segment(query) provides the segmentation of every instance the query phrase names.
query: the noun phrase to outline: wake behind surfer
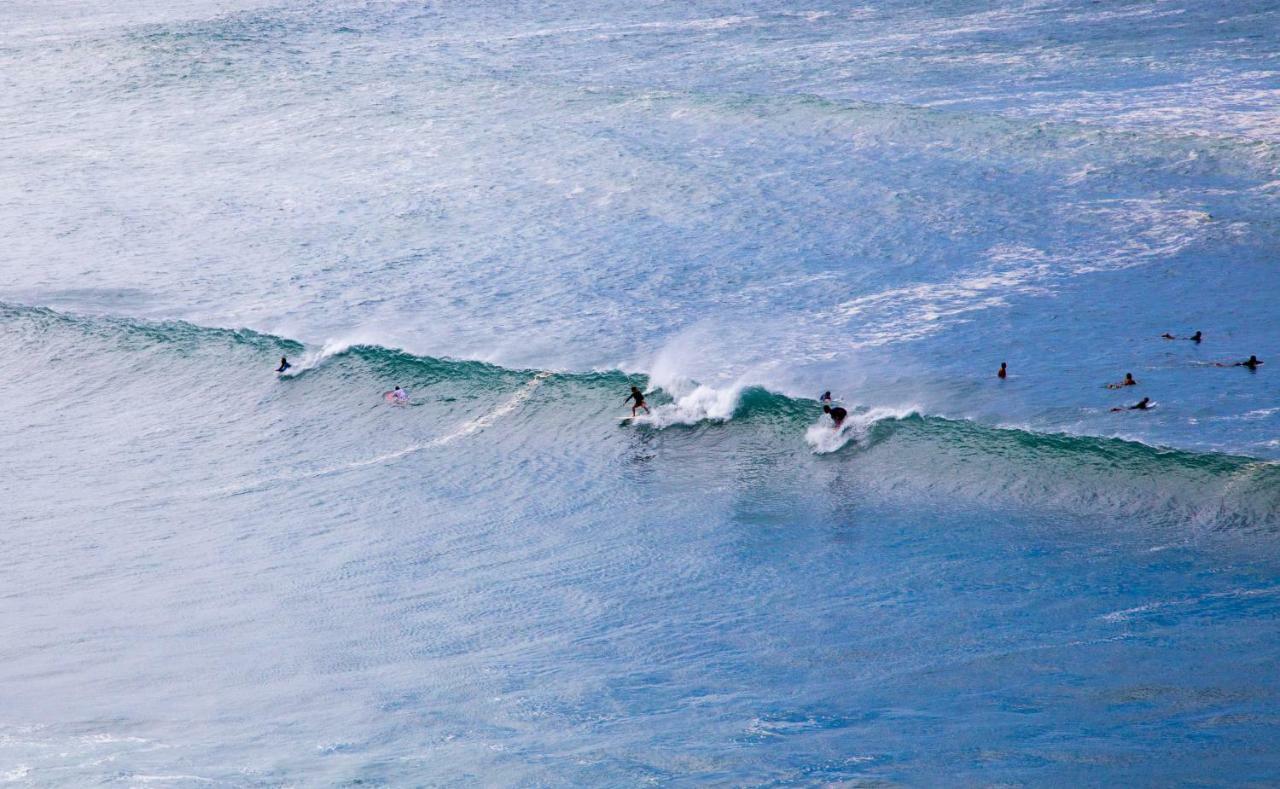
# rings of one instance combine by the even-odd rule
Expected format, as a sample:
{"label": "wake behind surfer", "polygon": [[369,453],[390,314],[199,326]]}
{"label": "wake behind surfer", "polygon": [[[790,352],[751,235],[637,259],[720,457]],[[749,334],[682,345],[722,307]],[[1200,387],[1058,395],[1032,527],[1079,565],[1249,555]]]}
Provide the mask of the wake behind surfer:
{"label": "wake behind surfer", "polygon": [[631,386],[631,391],[628,397],[624,401],[624,405],[634,400],[632,407],[632,418],[636,416],[637,409],[643,409],[647,415],[651,413],[645,401],[643,392],[636,386]]}
{"label": "wake behind surfer", "polygon": [[829,405],[823,405],[823,412],[831,417],[834,429],[839,429],[848,414],[845,408],[838,406],[833,407]]}

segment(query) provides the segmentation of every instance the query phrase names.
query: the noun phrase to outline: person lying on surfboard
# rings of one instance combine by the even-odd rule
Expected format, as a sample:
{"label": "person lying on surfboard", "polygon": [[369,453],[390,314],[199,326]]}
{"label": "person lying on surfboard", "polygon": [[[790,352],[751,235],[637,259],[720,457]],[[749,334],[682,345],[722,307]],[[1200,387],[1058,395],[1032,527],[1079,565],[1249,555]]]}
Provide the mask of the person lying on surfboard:
{"label": "person lying on surfboard", "polygon": [[1241,366],[1256,371],[1257,367],[1264,363],[1255,356],[1257,355],[1251,355],[1248,360],[1234,363],[1232,366]]}
{"label": "person lying on surfboard", "polygon": [[632,407],[632,418],[636,416],[637,409],[643,409],[647,415],[650,411],[645,401],[643,393],[636,387],[632,385],[630,394],[624,402],[624,405],[634,399],[634,404]]}
{"label": "person lying on surfboard", "polygon": [[1116,412],[1128,410],[1148,410],[1152,407],[1150,397],[1145,397],[1135,405],[1124,407],[1120,407],[1112,408],[1111,411]]}

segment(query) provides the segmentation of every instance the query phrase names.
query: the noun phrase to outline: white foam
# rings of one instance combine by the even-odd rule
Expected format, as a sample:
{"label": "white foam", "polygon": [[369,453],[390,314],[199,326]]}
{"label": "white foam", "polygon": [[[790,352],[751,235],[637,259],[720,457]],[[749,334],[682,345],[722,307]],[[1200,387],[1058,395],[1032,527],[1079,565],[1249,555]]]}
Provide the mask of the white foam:
{"label": "white foam", "polygon": [[833,428],[829,418],[824,415],[822,420],[812,425],[806,430],[805,439],[815,454],[826,454],[837,451],[851,441],[864,441],[876,423],[888,419],[901,419],[920,412],[916,405],[898,408],[879,407],[849,414],[839,428]]}
{"label": "white foam", "polygon": [[732,418],[737,407],[744,386],[736,383],[727,387],[719,388],[698,384],[682,394],[675,392],[675,402],[651,407],[651,415],[637,415],[635,422],[661,428],[678,424],[694,424],[705,421],[726,421]]}
{"label": "white foam", "polygon": [[362,343],[354,338],[327,340],[320,349],[307,351],[300,361],[292,364],[290,369],[282,373],[280,377],[294,377],[308,370],[317,368],[333,357],[345,352],[353,346]]}

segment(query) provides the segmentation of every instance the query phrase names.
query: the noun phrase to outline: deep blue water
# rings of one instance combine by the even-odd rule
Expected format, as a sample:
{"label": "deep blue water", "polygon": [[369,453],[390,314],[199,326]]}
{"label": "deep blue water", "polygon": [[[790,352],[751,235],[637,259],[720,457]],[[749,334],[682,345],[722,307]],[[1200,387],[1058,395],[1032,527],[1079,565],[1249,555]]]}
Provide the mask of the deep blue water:
{"label": "deep blue water", "polygon": [[[0,7],[0,699],[0,781],[22,785],[1042,785],[1269,785],[1279,781],[1280,544],[1280,312],[1280,7],[1272,3],[687,3],[513,4],[80,2]],[[832,431],[815,399],[830,388],[852,413],[843,431]],[[649,391],[653,415],[622,423],[631,384]],[[409,407],[383,401],[395,384],[410,391]],[[1255,372],[1227,365],[1253,354],[1267,362]],[[1111,412],[1148,395],[1155,410]],[[1108,390],[1129,371],[1138,386]]]}

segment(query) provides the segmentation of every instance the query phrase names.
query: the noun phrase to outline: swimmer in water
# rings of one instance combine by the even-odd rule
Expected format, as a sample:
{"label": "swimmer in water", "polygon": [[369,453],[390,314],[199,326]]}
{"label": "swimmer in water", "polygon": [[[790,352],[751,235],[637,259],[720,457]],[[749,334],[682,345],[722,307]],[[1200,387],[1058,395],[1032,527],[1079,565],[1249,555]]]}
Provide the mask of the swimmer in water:
{"label": "swimmer in water", "polygon": [[1126,373],[1125,379],[1121,382],[1117,383],[1108,384],[1107,388],[1112,389],[1117,389],[1137,385],[1137,381],[1133,378],[1132,373]]}
{"label": "swimmer in water", "polygon": [[1202,332],[1198,330],[1191,336],[1187,339],[1198,344],[1202,341]]}
{"label": "swimmer in water", "polygon": [[630,394],[624,402],[624,405],[634,399],[634,404],[632,407],[632,418],[636,416],[637,409],[643,409],[647,415],[651,413],[645,401],[643,393],[636,387],[632,385]]}
{"label": "swimmer in water", "polygon": [[[1198,344],[1202,342],[1202,332],[1198,330],[1193,335],[1181,339],[1185,339],[1194,342]],[[1166,332],[1160,336],[1168,340],[1173,340],[1180,339],[1170,333]]]}
{"label": "swimmer in water", "polygon": [[998,371],[997,375],[999,379],[1003,380],[1007,378],[1007,366],[1006,362],[1002,362]]}
{"label": "swimmer in water", "polygon": [[1151,401],[1149,397],[1145,397],[1136,404],[1128,407],[1120,407],[1112,408],[1111,411],[1115,412],[1129,410],[1147,410],[1151,408]]}
{"label": "swimmer in water", "polygon": [[395,404],[405,404],[408,400],[407,392],[397,385],[394,390],[390,393],[391,397],[391,401]]}
{"label": "swimmer in water", "polygon": [[827,405],[823,405],[823,412],[831,417],[834,423],[833,428],[838,430],[847,416],[847,410],[838,406],[834,407]]}
{"label": "swimmer in water", "polygon": [[1263,363],[1261,360],[1257,359],[1256,355],[1251,355],[1248,360],[1236,363],[1231,366],[1242,366],[1256,372],[1257,367]]}
{"label": "swimmer in water", "polygon": [[292,365],[288,362],[286,357],[282,355],[279,366],[274,372],[281,373],[291,368]]}
{"label": "swimmer in water", "polygon": [[828,390],[823,393],[819,399],[819,402],[823,404],[830,404],[833,400],[831,392]]}

